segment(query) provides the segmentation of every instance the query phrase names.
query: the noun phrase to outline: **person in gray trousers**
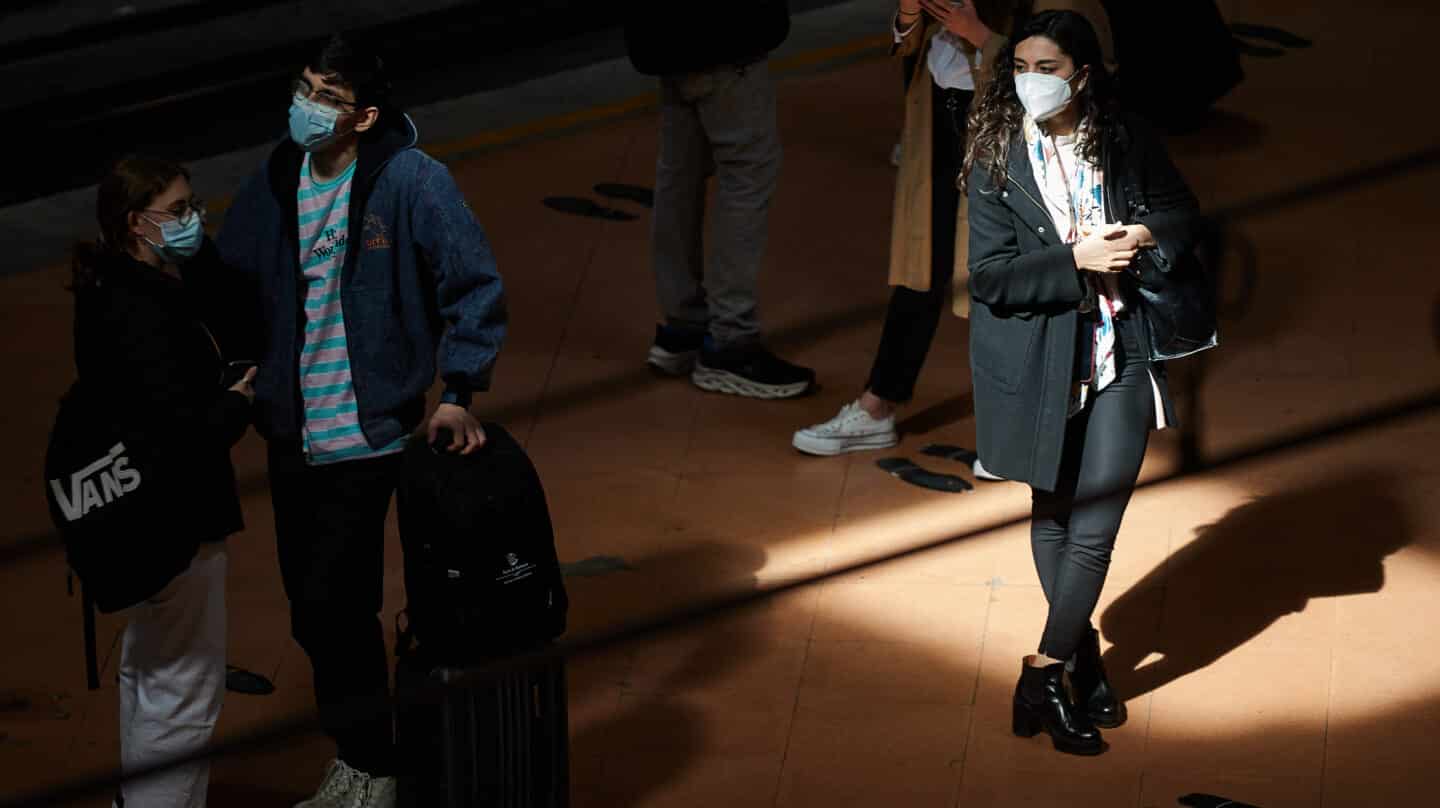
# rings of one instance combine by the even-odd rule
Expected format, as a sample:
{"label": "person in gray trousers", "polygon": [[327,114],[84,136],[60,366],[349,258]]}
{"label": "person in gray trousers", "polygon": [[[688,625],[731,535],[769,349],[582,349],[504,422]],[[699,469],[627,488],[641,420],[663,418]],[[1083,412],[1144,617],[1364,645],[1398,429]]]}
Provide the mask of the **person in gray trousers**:
{"label": "person in gray trousers", "polygon": [[[806,393],[814,384],[814,372],[778,358],[766,348],[759,322],[756,289],[768,237],[768,214],[781,166],[781,148],[776,117],[775,89],[765,60],[785,40],[791,24],[786,0],[737,0],[719,7],[703,33],[678,25],[655,4],[634,3],[624,25],[628,54],[637,71],[661,79],[661,118],[652,243],[652,259],[663,322],[658,325],[647,363],[663,375],[688,376],[703,390],[765,399],[791,398]],[[708,262],[704,242],[707,182],[714,175],[719,191],[711,217]]]}

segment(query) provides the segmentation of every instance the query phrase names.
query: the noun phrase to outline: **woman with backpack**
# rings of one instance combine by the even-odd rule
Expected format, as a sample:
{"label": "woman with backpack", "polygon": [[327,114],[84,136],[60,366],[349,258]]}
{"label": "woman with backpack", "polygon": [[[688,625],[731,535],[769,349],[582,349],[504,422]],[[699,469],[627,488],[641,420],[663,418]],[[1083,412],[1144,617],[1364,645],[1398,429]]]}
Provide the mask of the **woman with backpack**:
{"label": "woman with backpack", "polygon": [[[200,749],[209,741],[222,704],[226,677],[225,538],[244,528],[229,451],[249,427],[254,368],[226,363],[218,335],[230,335],[218,255],[203,233],[205,208],[193,195],[187,171],[178,164],[145,156],[120,160],[98,184],[98,240],[77,245],[73,262],[75,360],[79,379],[62,410],[56,438],[79,435],[103,420],[121,438],[109,455],[111,478],[97,483],[76,471],[66,503],[74,516],[108,508],[125,516],[102,541],[82,542],[66,536],[70,563],[102,611],[124,611],[130,620],[124,632],[119,669],[121,763],[126,774]],[[209,765],[201,761],[125,783],[115,804],[158,808],[198,808],[206,803]],[[128,511],[113,507],[129,498]]]}
{"label": "woman with backpack", "polygon": [[1027,737],[1047,730],[1059,751],[1096,755],[1105,749],[1099,730],[1124,724],[1126,706],[1107,681],[1092,618],[1107,573],[1118,530],[1144,459],[1149,431],[1176,423],[1162,363],[1151,357],[1172,355],[1156,332],[1155,278],[1186,279],[1203,223],[1196,198],[1171,162],[1158,135],[1119,106],[1096,32],[1082,14],[1056,10],[1037,14],[1022,25],[998,56],[995,78],[970,115],[971,138],[962,173],[969,199],[971,324],[970,350],[979,454],[995,473],[1032,486],[1031,550],[1050,610],[1036,654],[1025,658],[1014,698],[1014,732]]}

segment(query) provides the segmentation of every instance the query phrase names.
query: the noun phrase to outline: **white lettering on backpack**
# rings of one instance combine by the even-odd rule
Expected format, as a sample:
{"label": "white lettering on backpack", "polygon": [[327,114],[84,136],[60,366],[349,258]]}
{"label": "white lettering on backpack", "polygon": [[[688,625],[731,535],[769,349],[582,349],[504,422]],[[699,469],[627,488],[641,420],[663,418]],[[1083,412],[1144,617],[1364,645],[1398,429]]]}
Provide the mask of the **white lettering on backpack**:
{"label": "white lettering on backpack", "polygon": [[123,443],[117,443],[105,456],[70,475],[68,490],[59,479],[48,480],[53,492],[67,521],[77,521],[96,509],[101,508],[136,490],[142,481],[139,471],[129,467],[129,460]]}

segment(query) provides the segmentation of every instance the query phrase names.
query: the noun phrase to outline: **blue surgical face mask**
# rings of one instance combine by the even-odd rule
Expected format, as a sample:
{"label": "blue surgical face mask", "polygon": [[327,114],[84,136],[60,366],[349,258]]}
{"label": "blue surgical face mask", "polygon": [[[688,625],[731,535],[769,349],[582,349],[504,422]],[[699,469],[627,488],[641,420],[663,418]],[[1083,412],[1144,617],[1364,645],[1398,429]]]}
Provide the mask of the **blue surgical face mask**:
{"label": "blue surgical face mask", "polygon": [[293,98],[289,113],[289,126],[291,139],[305,152],[321,151],[337,139],[336,125],[340,114],[338,110],[322,105],[298,95]]}
{"label": "blue surgical face mask", "polygon": [[194,256],[199,250],[203,241],[203,229],[201,216],[192,210],[184,218],[160,222],[155,222],[147,217],[147,220],[159,227],[161,234],[161,244],[144,239],[161,259],[170,263],[180,263]]}

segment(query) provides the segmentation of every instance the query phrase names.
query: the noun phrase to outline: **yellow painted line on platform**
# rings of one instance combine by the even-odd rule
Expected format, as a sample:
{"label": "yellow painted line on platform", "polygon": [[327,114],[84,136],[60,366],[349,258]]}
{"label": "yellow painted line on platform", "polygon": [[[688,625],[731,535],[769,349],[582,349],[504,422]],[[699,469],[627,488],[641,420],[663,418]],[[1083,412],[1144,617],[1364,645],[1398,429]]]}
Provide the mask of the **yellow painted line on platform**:
{"label": "yellow painted line on platform", "polygon": [[659,93],[652,92],[639,95],[616,103],[601,105],[566,113],[541,118],[514,126],[481,132],[477,134],[454,140],[424,146],[426,153],[441,160],[461,154],[487,148],[493,148],[531,138],[545,135],[636,113],[655,106],[659,101]]}
{"label": "yellow painted line on platform", "polygon": [[[484,131],[461,138],[422,145],[426,152],[437,159],[445,161],[478,151],[492,149],[624,117],[654,108],[659,102],[659,92],[648,92],[616,102],[540,118],[513,126]],[[799,53],[771,62],[771,70],[781,76],[869,54],[887,53],[893,41],[890,36],[881,35]],[[212,215],[220,217],[233,201],[229,196],[212,201],[209,205]]]}

